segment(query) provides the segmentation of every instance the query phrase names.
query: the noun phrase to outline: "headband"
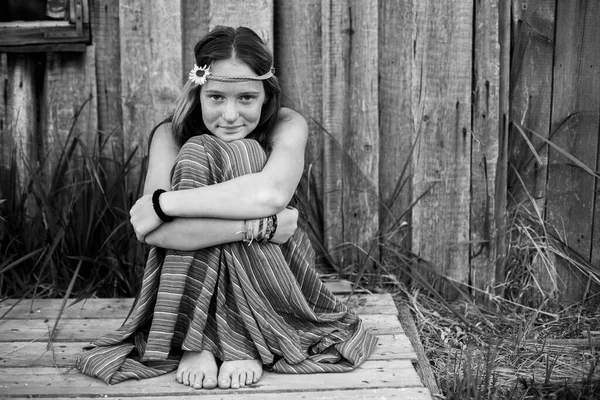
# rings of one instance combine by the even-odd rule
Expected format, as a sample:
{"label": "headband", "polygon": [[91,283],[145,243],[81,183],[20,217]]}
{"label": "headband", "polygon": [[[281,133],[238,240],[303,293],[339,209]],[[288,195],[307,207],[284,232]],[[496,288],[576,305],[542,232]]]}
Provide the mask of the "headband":
{"label": "headband", "polygon": [[205,65],[201,68],[194,64],[194,68],[189,72],[188,79],[197,85],[201,85],[205,84],[207,80],[213,80],[223,82],[233,82],[256,81],[260,81],[268,79],[274,76],[274,69],[272,68],[266,73],[262,75],[258,76],[218,76],[212,75],[210,70],[210,66]]}

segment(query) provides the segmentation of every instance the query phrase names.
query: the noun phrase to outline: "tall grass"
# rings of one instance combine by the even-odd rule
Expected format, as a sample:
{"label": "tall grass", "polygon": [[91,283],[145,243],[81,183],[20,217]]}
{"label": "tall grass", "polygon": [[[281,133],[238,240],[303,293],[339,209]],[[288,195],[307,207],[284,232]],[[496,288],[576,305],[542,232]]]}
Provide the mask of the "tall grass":
{"label": "tall grass", "polygon": [[[128,176],[132,168],[131,155],[120,165],[115,159],[104,157],[106,142],[94,144],[90,149],[75,133],[76,117],[69,133],[54,159],[49,154],[38,160],[25,159],[26,171],[18,170],[16,159],[23,156],[13,149],[11,162],[0,171],[0,180],[7,183],[0,194],[0,298],[43,297],[90,297],[133,296],[137,292],[144,263],[145,250],[137,241],[128,223],[128,210],[140,192],[139,183],[130,188]],[[107,177],[106,168],[111,168],[112,177]]]}

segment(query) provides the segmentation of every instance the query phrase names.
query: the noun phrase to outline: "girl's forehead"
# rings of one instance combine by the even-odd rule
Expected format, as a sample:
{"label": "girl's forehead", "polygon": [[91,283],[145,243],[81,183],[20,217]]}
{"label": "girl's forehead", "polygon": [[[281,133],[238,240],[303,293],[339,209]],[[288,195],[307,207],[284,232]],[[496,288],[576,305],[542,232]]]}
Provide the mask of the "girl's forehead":
{"label": "girl's forehead", "polygon": [[212,74],[216,76],[257,76],[257,74],[245,63],[241,61],[236,58],[231,58],[226,60],[219,60],[212,63],[210,69]]}
{"label": "girl's forehead", "polygon": [[264,89],[263,82],[259,81],[230,82],[223,82],[211,80],[208,80],[202,87],[201,91],[211,93],[233,94],[244,93],[264,93]]}

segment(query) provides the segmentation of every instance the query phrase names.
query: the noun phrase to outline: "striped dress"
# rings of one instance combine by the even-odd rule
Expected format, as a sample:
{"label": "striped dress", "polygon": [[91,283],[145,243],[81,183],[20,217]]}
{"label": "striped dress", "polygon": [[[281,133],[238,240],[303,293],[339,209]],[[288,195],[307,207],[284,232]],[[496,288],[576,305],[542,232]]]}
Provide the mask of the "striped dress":
{"label": "striped dress", "polygon": [[[306,235],[299,228],[286,245],[234,242],[194,251],[167,250],[155,247],[150,250],[144,274],[140,296],[132,315],[120,329],[99,339],[77,357],[76,366],[83,373],[113,384],[126,380],[155,377],[175,370],[183,351],[209,350],[221,361],[252,359],[260,359],[267,370],[282,373],[346,372],[354,369],[369,357],[376,343],[376,338],[366,331],[362,321],[330,292],[318,278],[313,265],[314,252]],[[266,161],[266,154],[256,141],[247,139],[226,143],[213,136],[203,135],[191,138],[182,148],[174,166],[172,181],[174,191],[214,184],[261,170]]]}

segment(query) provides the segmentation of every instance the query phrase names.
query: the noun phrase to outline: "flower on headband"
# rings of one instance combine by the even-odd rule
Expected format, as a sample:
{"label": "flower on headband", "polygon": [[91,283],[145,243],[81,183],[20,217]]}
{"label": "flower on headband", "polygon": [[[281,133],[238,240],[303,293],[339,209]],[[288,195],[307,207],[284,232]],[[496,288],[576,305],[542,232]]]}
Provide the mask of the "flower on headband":
{"label": "flower on headband", "polygon": [[202,85],[206,83],[207,77],[211,74],[210,67],[205,65],[203,67],[199,67],[195,64],[194,67],[190,72],[188,77],[189,77],[190,82],[191,81],[197,85]]}

